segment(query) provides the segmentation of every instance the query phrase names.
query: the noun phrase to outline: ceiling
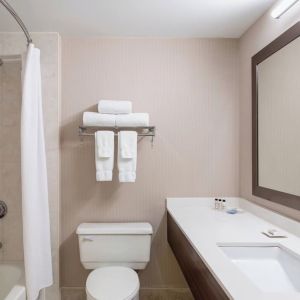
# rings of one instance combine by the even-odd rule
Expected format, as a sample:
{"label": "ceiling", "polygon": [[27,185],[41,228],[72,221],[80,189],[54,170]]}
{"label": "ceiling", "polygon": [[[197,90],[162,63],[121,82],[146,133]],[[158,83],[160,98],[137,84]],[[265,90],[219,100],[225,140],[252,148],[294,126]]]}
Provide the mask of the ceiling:
{"label": "ceiling", "polygon": [[[63,35],[80,36],[135,36],[170,37],[240,37],[252,23],[254,23],[276,0],[7,0],[16,10],[30,31],[37,32],[59,32]],[[0,32],[11,31],[20,31],[14,21],[0,4]]]}

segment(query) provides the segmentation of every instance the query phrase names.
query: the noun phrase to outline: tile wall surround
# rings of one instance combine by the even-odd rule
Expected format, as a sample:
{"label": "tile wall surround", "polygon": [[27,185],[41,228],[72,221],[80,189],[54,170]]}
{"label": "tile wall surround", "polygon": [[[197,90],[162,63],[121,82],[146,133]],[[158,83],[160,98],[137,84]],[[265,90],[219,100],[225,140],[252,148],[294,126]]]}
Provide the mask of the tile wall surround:
{"label": "tile wall surround", "polygon": [[0,261],[23,261],[22,228],[22,218],[20,201],[21,197],[21,183],[20,146],[20,125],[21,103],[21,61],[12,61],[6,62],[0,67],[0,157],[0,199],[4,201],[8,207],[8,212],[6,216],[0,220],[0,240],[4,246],[0,250]]}
{"label": "tile wall surround", "polygon": [[[8,208],[9,212],[6,218],[0,221],[0,240],[1,235],[7,245],[7,252],[4,244],[2,258],[0,249],[0,259],[22,260],[22,240],[20,172],[20,128],[21,90],[21,64],[17,63],[13,64],[11,62],[7,70],[6,64],[0,68],[0,136],[1,140],[0,153],[0,198],[8,202]],[[41,62],[43,103],[48,177],[52,248],[55,284],[45,292],[46,300],[60,300],[59,289],[59,184],[60,157],[59,154],[60,149],[59,142],[60,102],[60,36],[56,33],[33,33],[32,36],[36,47],[41,48]],[[0,33],[0,55],[20,55],[26,51],[26,41],[22,33]]]}

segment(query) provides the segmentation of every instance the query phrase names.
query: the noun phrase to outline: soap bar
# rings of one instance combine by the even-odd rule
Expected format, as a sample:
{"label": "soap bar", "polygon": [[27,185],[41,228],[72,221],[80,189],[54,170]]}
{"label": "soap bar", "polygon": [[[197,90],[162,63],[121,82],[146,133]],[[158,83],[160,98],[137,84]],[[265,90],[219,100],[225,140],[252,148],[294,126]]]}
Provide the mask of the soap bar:
{"label": "soap bar", "polygon": [[266,229],[268,230],[264,230],[262,233],[267,236],[271,238],[285,238],[287,237],[284,233],[279,230],[275,229]]}
{"label": "soap bar", "polygon": [[241,213],[244,211],[242,209],[238,208],[229,208],[226,212],[229,214],[234,214]]}
{"label": "soap bar", "polygon": [[234,214],[238,213],[238,210],[235,208],[230,208],[232,209],[228,209],[226,212],[229,214]]}

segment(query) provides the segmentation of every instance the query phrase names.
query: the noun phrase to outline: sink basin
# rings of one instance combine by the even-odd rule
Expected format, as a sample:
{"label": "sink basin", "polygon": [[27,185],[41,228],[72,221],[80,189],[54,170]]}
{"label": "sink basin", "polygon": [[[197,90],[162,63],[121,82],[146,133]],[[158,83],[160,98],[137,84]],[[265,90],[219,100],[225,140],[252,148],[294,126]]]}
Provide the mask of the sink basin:
{"label": "sink basin", "polygon": [[277,292],[300,292],[300,257],[289,250],[279,246],[219,246],[227,257],[261,290],[264,292],[268,292],[272,293]]}

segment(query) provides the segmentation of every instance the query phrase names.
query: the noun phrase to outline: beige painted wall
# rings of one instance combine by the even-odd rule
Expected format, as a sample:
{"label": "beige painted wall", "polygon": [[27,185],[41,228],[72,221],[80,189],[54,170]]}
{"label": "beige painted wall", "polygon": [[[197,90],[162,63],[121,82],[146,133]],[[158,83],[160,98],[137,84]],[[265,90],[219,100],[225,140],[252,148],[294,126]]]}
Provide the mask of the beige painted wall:
{"label": "beige painted wall", "polygon": [[251,129],[251,57],[295,23],[300,20],[300,5],[299,3],[278,20],[271,18],[270,11],[260,18],[242,37],[239,42],[239,67],[240,89],[240,173],[240,195],[245,198],[250,200],[295,219],[300,220],[300,212],[281,205],[270,202],[261,198],[252,196],[252,191],[251,142],[252,144],[251,137],[252,132]]}
{"label": "beige painted wall", "polygon": [[[173,288],[187,286],[166,241],[165,212],[165,197],[172,196],[238,195],[239,186],[238,165],[238,56],[237,41],[229,39],[138,39],[62,38],[62,109],[61,144],[62,148],[61,173],[61,223],[62,227],[61,244],[61,285],[65,287],[84,287],[87,273],[80,264],[77,238],[75,234],[76,227],[82,222],[97,221],[150,221],[154,227],[155,232],[153,240],[151,261],[147,269],[140,273],[142,287]],[[95,111],[97,101],[102,98],[123,99],[132,99],[135,112],[150,112],[151,124],[158,126],[153,149],[148,137],[139,142],[138,155],[137,180],[135,184],[121,184],[116,180],[106,183],[95,183],[94,144],[93,138],[87,137],[81,142],[77,133],[82,117],[82,112],[88,110]]]}
{"label": "beige painted wall", "polygon": [[[60,36],[56,33],[34,33],[32,36],[36,46],[41,49],[41,62],[43,105],[45,125],[46,154],[47,158],[51,230],[52,251],[54,271],[54,286],[46,290],[46,300],[59,300],[59,294],[58,284],[59,280],[59,169],[59,132],[60,110]],[[4,260],[13,259],[22,259],[22,238],[20,172],[20,154],[19,132],[20,119],[21,97],[20,74],[15,69],[11,74],[11,78],[3,78],[6,83],[10,85],[5,88],[10,90],[10,97],[6,97],[1,98],[0,114],[1,118],[0,134],[1,140],[0,152],[1,170],[1,197],[8,202],[9,213],[5,219],[0,220],[4,222],[2,229],[6,232],[4,236],[4,243],[8,243],[6,251],[7,255],[2,256]],[[20,55],[26,51],[26,41],[23,33],[0,33],[0,55]],[[21,71],[20,65],[14,67]]]}

